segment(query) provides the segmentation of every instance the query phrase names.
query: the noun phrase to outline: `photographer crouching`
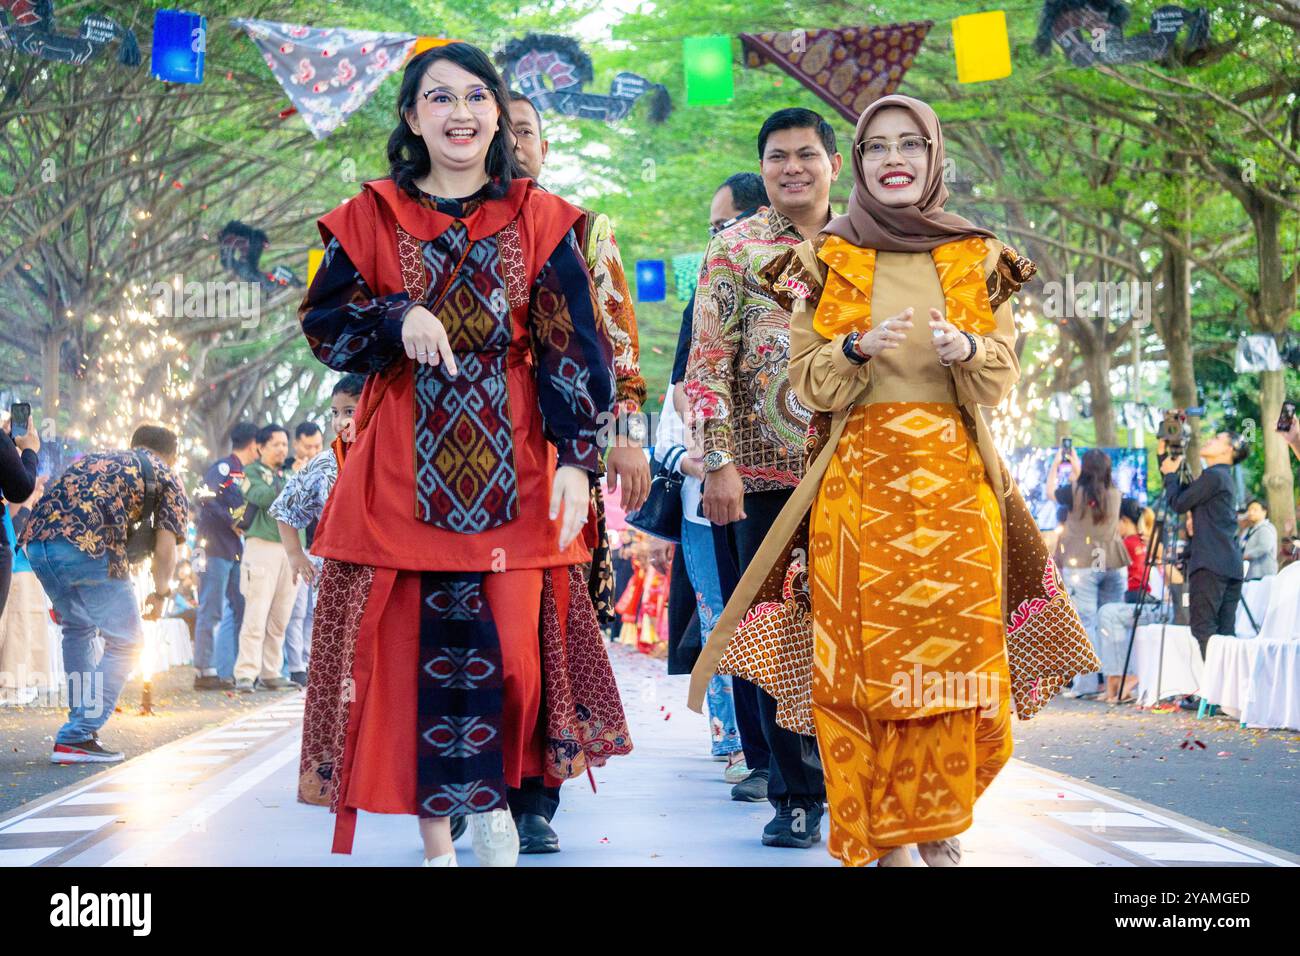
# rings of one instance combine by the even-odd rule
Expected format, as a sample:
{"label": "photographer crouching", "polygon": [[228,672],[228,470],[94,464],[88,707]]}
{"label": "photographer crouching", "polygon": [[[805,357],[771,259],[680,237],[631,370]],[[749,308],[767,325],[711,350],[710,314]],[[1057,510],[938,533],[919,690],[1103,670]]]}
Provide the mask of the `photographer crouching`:
{"label": "photographer crouching", "polygon": [[[129,564],[152,554],[153,593],[147,599],[146,619],[157,620],[170,593],[177,543],[184,540],[189,504],[173,469],[177,458],[177,436],[165,427],[145,425],[134,431],[130,450],[88,454],[72,463],[38,502],[19,540],[61,623],[63,659],[68,685],[69,719],[56,733],[51,762],[120,762],[124,754],[102,747],[97,735],[113,712],[143,639],[142,617],[129,573]],[[104,656],[95,662],[93,640],[97,632],[104,638]]]}
{"label": "photographer crouching", "polygon": [[[1161,460],[1160,469],[1165,476],[1165,492],[1170,508],[1178,514],[1192,512],[1194,534],[1188,546],[1187,578],[1188,582],[1190,628],[1204,655],[1209,638],[1215,634],[1233,635],[1243,576],[1243,557],[1236,534],[1235,487],[1231,468],[1247,457],[1248,444],[1240,435],[1225,431],[1218,433],[1201,447],[1201,456],[1206,466],[1198,478],[1191,480],[1179,447]],[[1160,454],[1165,454],[1162,440]]]}

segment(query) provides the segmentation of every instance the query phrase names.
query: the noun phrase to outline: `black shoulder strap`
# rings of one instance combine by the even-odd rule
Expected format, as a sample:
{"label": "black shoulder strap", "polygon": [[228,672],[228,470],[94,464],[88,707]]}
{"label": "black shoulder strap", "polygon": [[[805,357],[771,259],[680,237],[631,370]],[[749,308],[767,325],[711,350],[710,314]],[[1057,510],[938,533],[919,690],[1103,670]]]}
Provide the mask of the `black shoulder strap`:
{"label": "black shoulder strap", "polygon": [[138,450],[132,450],[140,465],[144,484],[141,512],[139,520],[142,524],[146,520],[151,522],[158,503],[158,485],[153,467],[148,455]]}

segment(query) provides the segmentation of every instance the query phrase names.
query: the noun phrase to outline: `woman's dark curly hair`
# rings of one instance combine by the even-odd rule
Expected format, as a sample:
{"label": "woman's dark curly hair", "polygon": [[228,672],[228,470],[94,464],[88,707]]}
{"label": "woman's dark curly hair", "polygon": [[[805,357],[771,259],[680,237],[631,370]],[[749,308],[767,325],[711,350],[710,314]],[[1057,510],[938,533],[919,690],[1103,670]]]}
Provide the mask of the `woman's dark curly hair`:
{"label": "woman's dark curly hair", "polygon": [[514,156],[509,125],[509,93],[499,73],[484,52],[472,44],[457,42],[428,50],[410,60],[405,68],[397,102],[398,124],[390,136],[387,149],[391,176],[397,186],[413,198],[419,198],[420,192],[414,183],[430,171],[431,161],[422,137],[412,132],[405,115],[415,109],[422,78],[430,65],[440,59],[448,60],[478,77],[494,97],[499,111],[497,130],[485,158],[485,169],[490,181],[486,191],[490,199],[505,196],[513,179],[525,176]]}

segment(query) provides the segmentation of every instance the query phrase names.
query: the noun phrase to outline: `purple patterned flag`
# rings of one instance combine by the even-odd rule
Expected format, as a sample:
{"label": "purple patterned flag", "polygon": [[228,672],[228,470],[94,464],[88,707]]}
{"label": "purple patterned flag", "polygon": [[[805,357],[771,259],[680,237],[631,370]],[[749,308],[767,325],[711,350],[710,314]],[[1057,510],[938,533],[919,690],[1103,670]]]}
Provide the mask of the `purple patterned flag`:
{"label": "purple patterned flag", "polygon": [[740,35],[747,65],[754,68],[770,61],[802,83],[833,107],[851,123],[855,123],[865,107],[879,98],[896,91],[933,23],[929,20],[909,23],[834,29],[800,30]]}
{"label": "purple patterned flag", "polygon": [[386,77],[401,67],[417,38],[416,34],[378,32],[337,28],[320,28],[244,18],[231,21],[234,25],[245,30],[262,52],[267,65],[317,139],[325,138],[366,102]]}

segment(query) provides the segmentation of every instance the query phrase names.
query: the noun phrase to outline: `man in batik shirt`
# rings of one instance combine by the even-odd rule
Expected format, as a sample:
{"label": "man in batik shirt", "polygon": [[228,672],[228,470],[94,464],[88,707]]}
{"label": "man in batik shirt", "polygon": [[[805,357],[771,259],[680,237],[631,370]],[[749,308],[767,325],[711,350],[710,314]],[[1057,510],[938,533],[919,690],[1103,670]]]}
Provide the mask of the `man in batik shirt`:
{"label": "man in batik shirt", "polygon": [[[71,464],[38,501],[19,541],[50,601],[62,630],[62,647],[70,707],[68,719],[56,732],[50,760],[56,764],[123,761],[123,753],[102,746],[98,735],[112,715],[118,698],[137,660],[143,640],[142,618],[130,572],[128,540],[134,527],[147,535],[152,527],[151,568],[154,591],[147,596],[145,619],[157,620],[171,594],[177,544],[184,541],[189,517],[189,504],[176,471],[177,437],[162,426],[143,425],[134,432],[129,450],[86,454]],[[96,654],[95,636],[103,639],[103,655]]]}
{"label": "man in batik shirt", "polygon": [[[637,330],[631,295],[611,224],[605,215],[586,210],[585,221],[575,228],[594,283],[599,320],[613,347],[616,396],[614,430],[605,462],[609,491],[621,486],[621,505],[627,513],[643,505],[650,486],[649,462],[643,448],[648,434],[640,410],[646,396],[646,384],[640,370]],[[520,853],[556,852],[559,848],[558,838],[550,824],[558,807],[559,789],[543,787],[540,778],[527,778],[519,790],[510,790],[509,801],[520,835]],[[529,177],[539,179],[550,146],[542,136],[540,115],[526,95],[512,92],[510,119],[515,138],[515,156]],[[593,552],[593,565],[603,565],[612,582],[612,566],[603,540]],[[599,612],[602,602],[597,594],[593,594]],[[597,566],[592,580],[603,570]],[[603,520],[598,525],[604,535]]]}
{"label": "man in batik shirt", "polygon": [[[758,135],[760,170],[771,206],[719,232],[708,244],[695,301],[691,352],[685,382],[695,439],[704,452],[705,479],[701,511],[713,523],[724,596],[728,598],[803,474],[803,442],[812,414],[797,401],[788,379],[790,317],[764,286],[758,270],[789,248],[816,237],[830,219],[829,191],[842,166],[832,128],[815,111],[783,108],[768,118]],[[764,845],[807,848],[819,839],[825,787],[815,738],[786,731],[775,723],[775,700],[748,681],[733,679],[737,720],[751,776],[733,789],[733,799],[771,802],[777,813],[762,833]]]}

